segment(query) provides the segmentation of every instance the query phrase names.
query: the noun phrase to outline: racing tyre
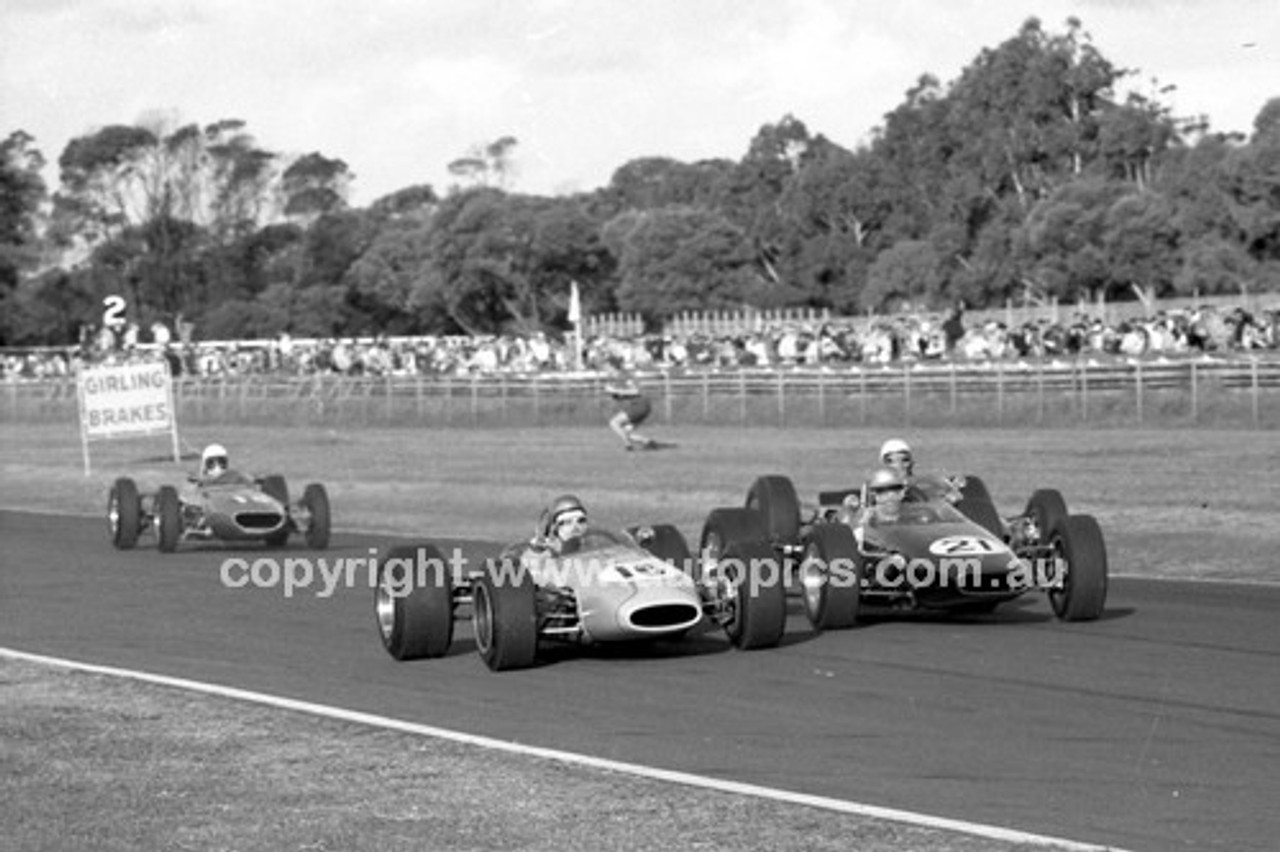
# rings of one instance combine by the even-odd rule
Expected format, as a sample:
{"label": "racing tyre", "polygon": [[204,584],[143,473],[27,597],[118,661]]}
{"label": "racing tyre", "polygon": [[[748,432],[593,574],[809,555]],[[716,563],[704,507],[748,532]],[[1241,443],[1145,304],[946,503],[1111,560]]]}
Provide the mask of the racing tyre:
{"label": "racing tyre", "polygon": [[171,553],[175,551],[182,532],[181,505],[177,491],[171,486],[166,485],[160,487],[157,493],[155,508],[158,536],[158,550],[163,553]]}
{"label": "racing tyre", "polygon": [[[283,511],[288,512],[289,502],[289,492],[285,478],[280,475],[269,475],[260,480],[260,489],[281,504]],[[268,546],[275,547],[283,546],[287,541],[290,531],[290,525],[287,521],[281,529],[265,537],[264,540]]]}
{"label": "racing tyre", "polygon": [[699,558],[695,564],[695,579],[699,579],[706,566],[720,560],[731,547],[740,544],[766,541],[767,537],[762,516],[757,510],[744,508],[718,508],[712,510],[704,523],[699,542]]}
{"label": "racing tyre", "polygon": [[329,543],[331,523],[330,506],[327,491],[323,485],[318,483],[311,483],[306,486],[300,503],[307,511],[309,518],[304,534],[306,543],[309,548],[320,550],[326,549]]}
{"label": "racing tyre", "polygon": [[820,524],[813,527],[806,541],[799,572],[804,610],[812,626],[818,630],[846,629],[855,625],[859,614],[861,585],[863,572],[862,559],[851,528],[843,524]]}
{"label": "racing tyre", "polygon": [[496,578],[491,570],[483,572],[474,582],[472,588],[473,626],[477,650],[488,667],[494,672],[529,667],[535,662],[537,647],[537,620],[535,587],[531,578],[522,571],[503,572]]}
{"label": "racing tyre", "polygon": [[749,489],[746,501],[746,508],[758,510],[762,517],[766,535],[769,540],[784,544],[792,544],[798,540],[800,527],[800,506],[793,483],[788,477],[776,475],[766,475],[758,478]]}
{"label": "racing tyre", "polygon": [[[384,647],[393,658],[400,661],[444,656],[450,648],[453,634],[452,579],[443,556],[435,545],[423,545],[393,547],[378,559],[378,584],[375,590],[375,609],[380,636]],[[417,573],[417,565],[423,566],[422,574]]]}
{"label": "racing tyre", "polygon": [[131,478],[121,477],[114,482],[110,490],[107,514],[113,544],[117,549],[126,550],[135,547],[141,528],[142,518],[141,501],[135,482]]}
{"label": "racing tyre", "polygon": [[1058,527],[1068,514],[1066,504],[1062,496],[1057,490],[1049,489],[1041,489],[1035,491],[1031,496],[1026,507],[1024,514],[1033,520],[1038,530],[1041,542],[1047,541],[1052,531]]}
{"label": "racing tyre", "polygon": [[730,547],[720,566],[730,582],[728,587],[733,598],[733,616],[726,624],[726,631],[731,644],[743,650],[773,647],[779,643],[785,631],[786,613],[786,597],[782,561],[769,544],[762,542],[745,542]]}
{"label": "racing tyre", "polygon": [[1104,610],[1108,583],[1108,566],[1104,538],[1095,518],[1089,515],[1070,515],[1063,518],[1051,534],[1050,539],[1054,555],[1062,560],[1065,575],[1062,589],[1049,591],[1048,596],[1055,615],[1063,621],[1081,621],[1097,619]]}
{"label": "racing tyre", "polygon": [[664,524],[650,527],[638,527],[630,529],[630,533],[644,549],[658,558],[671,563],[677,568],[687,572],[692,563],[690,550],[684,537],[675,526]]}
{"label": "racing tyre", "polygon": [[961,498],[956,505],[957,510],[999,539],[1003,539],[1004,535],[1003,524],[985,483],[979,477],[966,475],[964,485],[960,488]]}

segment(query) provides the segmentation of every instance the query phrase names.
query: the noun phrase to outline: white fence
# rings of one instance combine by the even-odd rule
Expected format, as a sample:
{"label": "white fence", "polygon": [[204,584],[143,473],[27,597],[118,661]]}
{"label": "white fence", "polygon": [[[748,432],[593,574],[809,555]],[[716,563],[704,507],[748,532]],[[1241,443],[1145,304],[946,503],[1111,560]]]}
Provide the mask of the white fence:
{"label": "white fence", "polygon": [[[834,369],[756,370],[642,374],[637,378],[654,403],[654,419],[665,424],[685,423],[788,426],[886,425],[1059,426],[1083,423],[1174,425],[1200,424],[1268,428],[1280,422],[1280,358],[1243,357],[1170,360],[1107,359],[996,361],[977,364],[927,363]],[[184,378],[175,381],[175,402],[181,423],[236,423],[473,426],[595,424],[610,410],[603,374],[366,377],[258,375],[220,378]],[[0,419],[11,422],[75,421],[75,384],[70,380],[11,382],[0,388]]]}

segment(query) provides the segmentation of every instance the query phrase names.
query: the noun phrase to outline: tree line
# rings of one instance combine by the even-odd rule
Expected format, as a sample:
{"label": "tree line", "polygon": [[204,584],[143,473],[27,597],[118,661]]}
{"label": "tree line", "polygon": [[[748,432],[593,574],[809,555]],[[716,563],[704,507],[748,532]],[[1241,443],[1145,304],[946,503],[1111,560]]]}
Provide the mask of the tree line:
{"label": "tree line", "polygon": [[474,333],[564,328],[571,280],[579,283],[585,312],[638,312],[655,325],[681,311],[799,306],[849,313],[1025,301],[1135,298],[1280,290],[1280,96],[1260,106],[1251,135],[1215,133],[1204,116],[1174,116],[1156,92],[1117,94],[1128,72],[1102,56],[1076,18],[1054,33],[1032,17],[1009,40],[981,51],[951,82],[924,74],[863,144],[850,151],[788,115],[759,129],[741,158],[684,162],[660,155],[626,161],[599,190],[560,196],[525,195],[510,188],[518,141],[513,135],[476,148],[448,165],[458,182],[442,195],[429,185],[410,185],[359,209],[347,203],[353,175],[346,163],[317,152],[290,158],[261,146],[239,119],[176,127],[161,114],[70,140],[57,161],[59,184],[51,193],[41,175],[46,161],[31,136],[18,129],[0,144],[0,344],[74,343],[83,326],[100,322],[104,297],[122,296],[134,322],[194,323],[199,338]]}

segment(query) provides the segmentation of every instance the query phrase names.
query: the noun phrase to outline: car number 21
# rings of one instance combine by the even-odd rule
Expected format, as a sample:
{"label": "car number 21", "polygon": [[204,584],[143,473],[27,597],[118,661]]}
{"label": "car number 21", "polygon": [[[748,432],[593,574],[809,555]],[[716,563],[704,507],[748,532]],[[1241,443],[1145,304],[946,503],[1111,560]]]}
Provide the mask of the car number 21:
{"label": "car number 21", "polygon": [[980,556],[1003,552],[1006,546],[994,539],[990,538],[971,536],[949,536],[934,541],[929,548],[932,554],[943,556]]}

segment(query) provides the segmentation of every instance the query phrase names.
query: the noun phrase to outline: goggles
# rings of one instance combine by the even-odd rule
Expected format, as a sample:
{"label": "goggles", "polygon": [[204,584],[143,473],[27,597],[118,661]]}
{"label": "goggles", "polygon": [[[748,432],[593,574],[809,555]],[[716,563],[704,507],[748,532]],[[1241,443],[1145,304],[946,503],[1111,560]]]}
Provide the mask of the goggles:
{"label": "goggles", "polygon": [[215,469],[227,470],[228,466],[228,459],[224,456],[214,456],[206,460],[205,465],[205,470],[208,471]]}
{"label": "goggles", "polygon": [[887,463],[910,463],[912,459],[911,453],[900,451],[887,454],[884,458],[883,461]]}
{"label": "goggles", "polygon": [[905,485],[892,485],[888,486],[882,486],[871,489],[875,494],[898,493],[906,492]]}
{"label": "goggles", "polygon": [[555,520],[555,529],[560,529],[571,526],[581,528],[585,528],[588,522],[586,514],[581,512],[570,512],[562,515]]}

